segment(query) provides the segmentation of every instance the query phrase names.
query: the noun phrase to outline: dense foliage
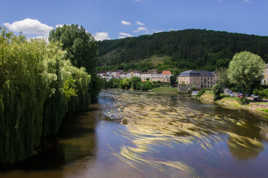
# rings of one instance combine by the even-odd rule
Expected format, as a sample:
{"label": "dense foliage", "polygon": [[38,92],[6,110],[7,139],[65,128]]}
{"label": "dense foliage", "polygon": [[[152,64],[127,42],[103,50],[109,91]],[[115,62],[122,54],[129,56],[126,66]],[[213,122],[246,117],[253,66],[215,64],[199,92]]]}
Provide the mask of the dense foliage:
{"label": "dense foliage", "polygon": [[64,25],[55,29],[50,32],[49,37],[49,41],[52,42],[60,42],[62,45],[63,50],[67,50],[67,58],[69,58],[73,65],[77,66],[78,67],[85,67],[87,71],[91,76],[92,79],[91,84],[91,92],[93,97],[92,98],[92,102],[96,102],[96,97],[94,96],[97,96],[100,89],[98,85],[97,86],[98,80],[96,74],[96,66],[97,44],[93,36],[89,33],[81,26],[76,25],[72,24],[73,25]]}
{"label": "dense foliage", "polygon": [[232,84],[236,86],[236,88],[244,94],[251,94],[256,87],[257,89],[259,85],[260,86],[262,78],[263,78],[263,73],[265,66],[263,59],[259,56],[250,52],[244,51],[246,52],[241,52],[236,54],[233,58],[229,65],[229,67],[227,71],[227,75],[230,82]]}
{"label": "dense foliage", "polygon": [[268,98],[268,89],[267,88],[265,89],[255,89],[253,93],[256,95],[257,95],[264,98]]}
{"label": "dense foliage", "polygon": [[96,56],[97,50],[97,46],[96,42],[91,34],[86,32],[86,30],[81,26],[76,25],[72,24],[73,25],[64,25],[55,29],[50,32],[49,36],[49,40],[50,42],[54,42],[56,41],[62,43],[62,48],[67,51],[67,57],[71,60],[72,64],[78,67],[85,67],[89,73],[95,72],[96,62],[95,58]]}
{"label": "dense foliage", "polygon": [[111,80],[107,81],[106,82],[105,87],[108,88],[113,88],[130,89],[137,90],[146,91],[150,90],[156,87],[159,87],[158,83],[155,83],[155,84],[149,81],[141,81],[141,79],[137,77],[134,77],[130,79],[124,78],[126,79],[120,79],[112,78]]}
{"label": "dense foliage", "polygon": [[[98,59],[99,70],[106,70],[125,69],[123,70],[135,69],[143,71],[153,68],[157,68],[159,70],[169,69],[176,73],[190,69],[198,69],[215,70],[222,67],[227,68],[229,62],[235,53],[246,50],[260,55],[268,63],[268,37],[263,37],[251,35],[204,30],[184,30],[182,31],[175,31],[158,33],[138,37],[115,40],[110,40],[99,42],[100,51]],[[154,64],[157,60],[158,56],[167,56],[162,59],[162,63]]]}
{"label": "dense foliage", "polygon": [[221,99],[221,93],[225,92],[224,91],[224,88],[223,83],[219,82],[214,86],[213,87],[214,101]]}
{"label": "dense foliage", "polygon": [[40,40],[27,40],[21,36],[16,36],[1,29],[0,42],[0,163],[13,163],[27,158],[32,155],[34,151],[40,146],[42,138],[56,134],[61,124],[63,119],[66,114],[83,110],[87,108],[90,101],[89,89],[90,83],[90,77],[84,68],[78,68],[72,65],[66,56],[66,52],[61,49],[58,44],[52,43],[48,44],[44,41]]}

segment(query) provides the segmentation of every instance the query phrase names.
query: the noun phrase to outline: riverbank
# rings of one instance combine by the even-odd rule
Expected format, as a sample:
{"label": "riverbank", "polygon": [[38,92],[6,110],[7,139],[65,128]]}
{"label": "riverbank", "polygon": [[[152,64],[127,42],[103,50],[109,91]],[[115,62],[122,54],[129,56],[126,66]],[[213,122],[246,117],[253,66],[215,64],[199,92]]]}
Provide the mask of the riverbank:
{"label": "riverbank", "polygon": [[178,92],[177,88],[165,87],[161,87],[157,88],[151,89],[153,90],[151,91],[157,94],[167,94],[174,95],[178,94]]}
{"label": "riverbank", "polygon": [[215,101],[214,100],[214,95],[212,91],[206,91],[204,94],[196,98],[199,100],[203,103],[208,104],[215,104],[224,108],[234,110],[246,110],[253,114],[260,116],[266,119],[268,119],[268,102],[251,102],[248,104],[244,104],[246,105],[241,104],[240,99],[236,97],[223,97],[222,99]]}
{"label": "riverbank", "polygon": [[[90,177],[101,178],[105,177],[116,178],[120,177],[137,178],[151,177],[158,178],[167,177],[165,178],[180,177],[188,178],[199,177],[214,178],[221,174],[227,177],[258,177],[261,171],[263,177],[268,177],[266,170],[268,155],[267,133],[268,123],[244,111],[238,112],[200,103],[188,97],[169,95],[159,95],[148,92],[112,89],[113,90],[103,90],[98,97],[98,104],[90,106],[89,111],[76,115],[65,120],[50,150],[35,157],[15,168],[0,172],[0,178],[45,178],[49,177],[58,178],[73,178]],[[124,124],[119,122],[120,116],[128,122]],[[113,117],[108,121],[107,116]]]}

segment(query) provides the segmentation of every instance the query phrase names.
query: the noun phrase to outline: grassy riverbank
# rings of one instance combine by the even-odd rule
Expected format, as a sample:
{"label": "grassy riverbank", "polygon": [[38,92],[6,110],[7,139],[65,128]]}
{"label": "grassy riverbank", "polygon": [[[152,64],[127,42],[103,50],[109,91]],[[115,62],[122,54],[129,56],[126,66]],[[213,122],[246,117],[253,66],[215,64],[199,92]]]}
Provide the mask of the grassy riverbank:
{"label": "grassy riverbank", "polygon": [[203,95],[198,98],[202,103],[211,104],[216,104],[224,108],[235,110],[237,110],[241,109],[246,110],[252,113],[263,117],[268,119],[268,102],[251,102],[248,104],[243,105],[238,97],[224,97],[221,99],[214,102],[213,98],[214,98],[212,91],[206,91]]}
{"label": "grassy riverbank", "polygon": [[167,94],[174,95],[178,94],[178,92],[177,88],[165,87],[158,87],[160,88],[156,88],[152,89],[153,92],[157,94]]}

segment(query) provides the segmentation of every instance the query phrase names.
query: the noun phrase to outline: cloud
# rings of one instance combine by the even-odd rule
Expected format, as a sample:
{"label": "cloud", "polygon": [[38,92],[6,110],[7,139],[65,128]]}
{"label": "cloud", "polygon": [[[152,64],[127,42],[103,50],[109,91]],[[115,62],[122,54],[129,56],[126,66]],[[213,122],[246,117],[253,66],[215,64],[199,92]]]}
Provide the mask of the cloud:
{"label": "cloud", "polygon": [[139,21],[136,21],[136,24],[140,26],[144,26],[145,24]]}
{"label": "cloud", "polygon": [[24,19],[19,21],[16,21],[12,23],[4,23],[4,26],[9,30],[16,33],[22,33],[26,35],[39,36],[48,36],[49,32],[54,28],[52,27],[42,23],[39,21],[35,19],[27,18]]}
{"label": "cloud", "polygon": [[95,40],[98,41],[109,40],[110,38],[108,33],[106,32],[97,32],[94,36]]}
{"label": "cloud", "polygon": [[122,32],[119,33],[119,38],[122,39],[123,38],[132,37],[132,35],[128,33]]}
{"label": "cloud", "polygon": [[61,27],[65,26],[63,25],[65,24],[58,24],[57,23],[56,28]]}
{"label": "cloud", "polygon": [[148,29],[146,27],[142,26],[140,27],[138,27],[134,32],[136,33],[144,31],[142,32],[148,32]]}
{"label": "cloud", "polygon": [[131,25],[131,22],[123,20],[122,19],[121,24],[129,26]]}

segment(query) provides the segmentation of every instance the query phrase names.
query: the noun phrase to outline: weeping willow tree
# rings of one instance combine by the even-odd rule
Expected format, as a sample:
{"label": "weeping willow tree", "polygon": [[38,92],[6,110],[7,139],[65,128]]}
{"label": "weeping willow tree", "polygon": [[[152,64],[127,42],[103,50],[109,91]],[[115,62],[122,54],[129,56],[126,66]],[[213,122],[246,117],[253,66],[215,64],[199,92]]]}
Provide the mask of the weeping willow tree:
{"label": "weeping willow tree", "polygon": [[88,94],[90,83],[90,77],[84,68],[78,68],[73,66],[66,56],[66,52],[62,50],[59,44],[53,43],[48,44],[44,41],[40,40],[27,40],[22,36],[16,36],[4,30],[0,30],[0,123],[0,163],[12,163],[23,160],[33,155],[34,151],[39,148],[44,137],[56,134],[63,120],[67,113],[77,112],[86,109],[90,100],[90,95]]}

